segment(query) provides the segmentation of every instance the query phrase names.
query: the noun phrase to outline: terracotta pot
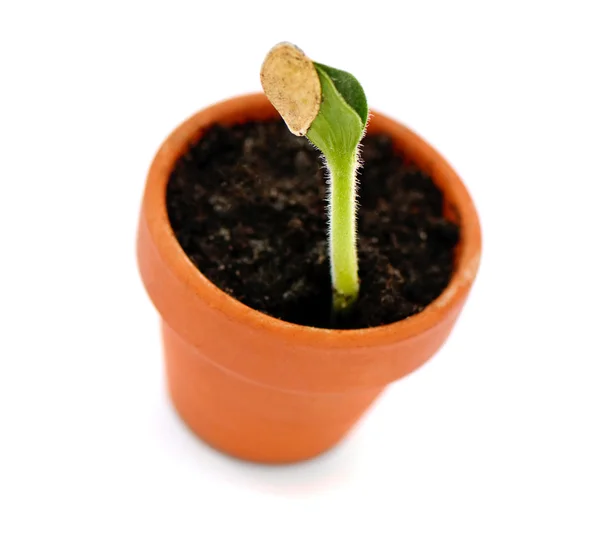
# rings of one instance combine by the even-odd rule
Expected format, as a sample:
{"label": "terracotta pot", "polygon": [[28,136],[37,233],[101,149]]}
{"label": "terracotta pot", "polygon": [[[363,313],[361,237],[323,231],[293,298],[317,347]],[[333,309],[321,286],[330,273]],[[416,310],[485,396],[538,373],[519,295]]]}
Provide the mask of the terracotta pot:
{"label": "terracotta pot", "polygon": [[161,316],[168,387],[175,408],[193,432],[209,444],[226,453],[247,460],[274,463],[298,461],[316,456],[339,442],[388,384],[412,372],[430,358],[446,340],[463,306],[478,269],[481,245],[479,221],[471,198],[457,175],[440,155],[418,136],[400,124],[376,112],[372,114],[369,132],[387,132],[410,158],[432,176],[445,193],[449,212],[460,222],[461,240],[457,252],[455,274],[443,294],[422,312],[408,319],[382,327],[348,331],[320,329],[290,324],[255,311],[221,291],[197,270],[180,247],[169,224],[165,200],[166,185],[175,162],[185,151],[190,142],[199,138],[206,127],[216,122],[227,124],[276,117],[277,114],[263,94],[251,94],[218,103],[189,118],[168,137],[158,152],[149,171],[140,218],[137,245],[139,267],[147,292]]}

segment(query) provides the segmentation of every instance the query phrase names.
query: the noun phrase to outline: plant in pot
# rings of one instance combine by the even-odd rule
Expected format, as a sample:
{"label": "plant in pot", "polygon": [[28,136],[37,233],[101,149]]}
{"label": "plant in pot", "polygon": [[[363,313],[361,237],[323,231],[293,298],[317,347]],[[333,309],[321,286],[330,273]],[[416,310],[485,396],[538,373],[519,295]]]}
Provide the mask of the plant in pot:
{"label": "plant in pot", "polygon": [[[298,48],[284,42],[270,50],[260,71],[264,94],[251,94],[220,102],[190,117],[168,136],[151,165],[144,193],[137,240],[138,264],[146,288],[161,317],[167,380],[172,403],[186,424],[204,441],[230,455],[258,462],[294,462],[314,457],[337,444],[390,383],[405,376],[426,362],[443,345],[462,309],[478,269],[481,246],[479,221],[472,200],[457,174],[435,150],[409,129],[378,112],[369,112],[363,89],[351,74],[310,61]],[[357,210],[359,173],[361,208]]]}

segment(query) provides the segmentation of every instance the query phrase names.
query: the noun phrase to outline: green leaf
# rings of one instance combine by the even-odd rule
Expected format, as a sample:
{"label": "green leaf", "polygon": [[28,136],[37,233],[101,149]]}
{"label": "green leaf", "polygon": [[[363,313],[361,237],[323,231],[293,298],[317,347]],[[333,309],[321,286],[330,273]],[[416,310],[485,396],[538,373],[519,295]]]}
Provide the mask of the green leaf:
{"label": "green leaf", "polygon": [[316,67],[327,75],[334,85],[342,97],[358,114],[363,124],[363,129],[366,125],[369,112],[365,93],[362,87],[356,78],[350,73],[321,64],[313,62]]}
{"label": "green leaf", "polygon": [[[321,83],[322,99],[319,111],[306,134],[309,140],[321,150],[330,166],[339,163],[352,161],[358,145],[363,136],[368,114],[368,107],[366,113],[361,109],[360,113],[347,101],[325,69],[319,64],[314,63]],[[362,89],[354,77],[346,73],[347,77],[343,78],[342,89],[354,104],[358,103],[360,109],[363,104],[367,106]],[[343,73],[343,71],[334,70],[338,73]],[[361,90],[356,91],[356,85]],[[352,78],[353,82],[348,77]]]}

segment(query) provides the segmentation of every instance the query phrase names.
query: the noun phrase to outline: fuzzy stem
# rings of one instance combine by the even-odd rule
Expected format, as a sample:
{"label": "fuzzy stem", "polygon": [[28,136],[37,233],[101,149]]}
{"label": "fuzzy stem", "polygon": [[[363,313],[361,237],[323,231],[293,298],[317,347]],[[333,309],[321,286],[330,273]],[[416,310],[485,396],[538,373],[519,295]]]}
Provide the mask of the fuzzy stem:
{"label": "fuzzy stem", "polygon": [[356,177],[357,159],[355,154],[353,159],[336,159],[328,163],[330,174],[329,200],[329,250],[333,291],[333,308],[335,313],[344,313],[350,310],[358,297],[359,291],[358,260],[356,242]]}

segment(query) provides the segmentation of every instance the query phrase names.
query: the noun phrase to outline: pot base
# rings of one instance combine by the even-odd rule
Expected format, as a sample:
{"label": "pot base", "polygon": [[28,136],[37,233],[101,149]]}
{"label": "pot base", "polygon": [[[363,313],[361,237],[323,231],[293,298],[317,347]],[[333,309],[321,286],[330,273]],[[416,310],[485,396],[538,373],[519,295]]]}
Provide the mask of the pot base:
{"label": "pot base", "polygon": [[205,442],[220,451],[237,458],[260,463],[292,463],[314,458],[338,444],[381,392],[382,388],[357,391],[341,394],[322,394],[282,391],[250,381],[210,362],[198,349],[189,345],[163,321],[162,328],[169,393],[176,411],[192,431]]}

